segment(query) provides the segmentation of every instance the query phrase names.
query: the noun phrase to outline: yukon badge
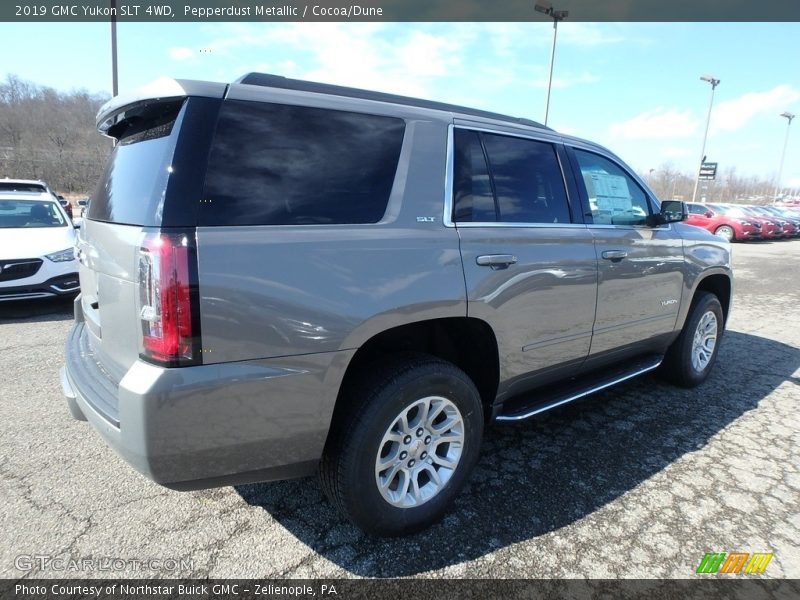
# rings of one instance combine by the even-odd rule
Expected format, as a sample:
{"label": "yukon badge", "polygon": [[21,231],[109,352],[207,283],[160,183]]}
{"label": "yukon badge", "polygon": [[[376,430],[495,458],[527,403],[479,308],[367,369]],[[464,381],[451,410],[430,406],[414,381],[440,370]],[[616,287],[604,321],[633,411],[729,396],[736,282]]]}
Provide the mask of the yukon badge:
{"label": "yukon badge", "polygon": [[667,300],[662,300],[661,303],[662,307],[665,307],[673,304],[677,304],[679,300],[675,299],[665,299]]}

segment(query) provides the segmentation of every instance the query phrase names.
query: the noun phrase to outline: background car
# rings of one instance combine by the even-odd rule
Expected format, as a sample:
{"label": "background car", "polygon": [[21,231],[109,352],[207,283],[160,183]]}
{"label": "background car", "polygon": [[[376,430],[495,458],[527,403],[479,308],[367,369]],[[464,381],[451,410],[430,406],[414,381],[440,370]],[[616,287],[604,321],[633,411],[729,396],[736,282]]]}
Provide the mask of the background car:
{"label": "background car", "polygon": [[791,237],[796,237],[800,236],[800,215],[791,213],[781,207],[771,206],[762,206],[758,208],[766,214],[776,217],[784,221],[784,232],[788,234]]}
{"label": "background car", "polygon": [[687,203],[689,215],[685,223],[705,229],[730,241],[740,241],[752,239],[758,239],[762,236],[760,224],[739,216],[729,216],[721,206],[694,203]]}
{"label": "background car", "polygon": [[774,216],[767,212],[761,210],[762,206],[742,206],[741,208],[748,217],[752,219],[760,219],[762,223],[762,232],[766,223],[771,233],[769,237],[777,239],[790,236],[785,227],[785,223],[784,219]]}
{"label": "background car", "polygon": [[743,221],[751,223],[760,230],[760,239],[772,239],[783,236],[781,227],[773,220],[763,216],[749,212],[744,205],[726,204],[720,204],[717,203],[708,205],[713,212],[722,214],[736,222]]}
{"label": "background car", "polygon": [[60,296],[73,296],[79,292],[78,265],[74,252],[76,235],[74,226],[59,202],[48,192],[36,194],[28,192],[0,192],[0,301],[16,300]]}
{"label": "background car", "polygon": [[61,205],[64,209],[68,216],[72,219],[73,217],[73,208],[70,202],[60,195],[57,196],[57,197]]}

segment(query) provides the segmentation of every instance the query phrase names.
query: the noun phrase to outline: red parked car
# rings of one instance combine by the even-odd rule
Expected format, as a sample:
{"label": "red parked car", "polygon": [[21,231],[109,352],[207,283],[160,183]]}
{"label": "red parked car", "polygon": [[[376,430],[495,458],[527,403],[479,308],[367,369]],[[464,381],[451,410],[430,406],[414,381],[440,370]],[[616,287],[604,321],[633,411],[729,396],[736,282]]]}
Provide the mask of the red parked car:
{"label": "red parked car", "polygon": [[724,206],[693,203],[687,203],[689,215],[685,223],[703,228],[730,241],[741,241],[751,239],[759,239],[761,235],[761,224],[742,216],[732,216],[727,214]]}
{"label": "red parked car", "polygon": [[779,238],[783,237],[783,228],[777,222],[777,220],[758,214],[749,210],[749,207],[743,205],[723,204],[708,205],[714,210],[718,210],[727,216],[739,220],[744,220],[760,227],[760,238],[766,240]]}
{"label": "red parked car", "polygon": [[771,224],[772,234],[770,237],[778,239],[786,237],[789,237],[790,234],[786,231],[785,226],[786,221],[783,219],[770,214],[766,211],[762,211],[760,206],[745,206],[741,207],[750,219],[761,219],[763,231],[765,223]]}
{"label": "red parked car", "polygon": [[785,238],[786,237],[794,237],[800,233],[800,223],[798,219],[787,214],[777,208],[770,206],[753,206],[752,209],[757,212],[777,221],[782,225]]}
{"label": "red parked car", "polygon": [[71,203],[62,196],[60,194],[57,198],[71,220],[73,217],[73,209]]}

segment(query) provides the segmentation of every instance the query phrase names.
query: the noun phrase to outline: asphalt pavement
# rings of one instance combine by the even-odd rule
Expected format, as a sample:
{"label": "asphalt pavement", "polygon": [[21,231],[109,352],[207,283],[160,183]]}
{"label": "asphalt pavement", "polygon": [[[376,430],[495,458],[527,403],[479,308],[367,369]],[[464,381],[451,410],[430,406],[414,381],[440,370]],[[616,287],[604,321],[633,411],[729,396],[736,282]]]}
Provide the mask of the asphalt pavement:
{"label": "asphalt pavement", "polygon": [[[175,492],[159,487],[128,467],[87,424],[71,419],[60,391],[58,371],[63,359],[63,343],[72,320],[71,303],[55,301],[0,305],[0,577],[343,577],[384,577],[391,576],[520,578],[692,578],[705,552],[772,552],[774,557],[761,577],[800,578],[800,287],[800,244],[800,240],[734,245],[735,289],[733,311],[713,376],[702,386],[689,391],[668,386],[652,375],[632,381],[531,421],[489,427],[476,473],[447,518],[427,531],[407,538],[384,540],[366,536],[334,513],[314,478],[192,492]],[[112,560],[112,572],[69,567],[85,558]],[[56,563],[31,556],[61,558]]]}

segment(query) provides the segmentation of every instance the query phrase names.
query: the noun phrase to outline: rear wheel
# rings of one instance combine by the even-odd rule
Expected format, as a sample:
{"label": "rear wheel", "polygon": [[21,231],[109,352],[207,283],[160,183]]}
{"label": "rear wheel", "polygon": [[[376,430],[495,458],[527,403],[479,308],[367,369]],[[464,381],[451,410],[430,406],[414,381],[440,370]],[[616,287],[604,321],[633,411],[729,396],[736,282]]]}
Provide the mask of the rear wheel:
{"label": "rear wheel", "polygon": [[707,292],[698,292],[695,296],[681,334],[670,347],[662,364],[661,373],[668,380],[684,387],[694,387],[706,380],[716,359],[723,330],[724,317],[720,302],[714,294]]}
{"label": "rear wheel", "polygon": [[337,415],[321,462],[320,477],[325,494],[343,514],[368,533],[379,535],[400,535],[420,530],[443,516],[463,486],[477,459],[483,430],[483,413],[480,397],[473,383],[465,373],[450,363],[424,355],[409,355],[388,362],[352,387],[346,400],[350,408],[346,413]]}
{"label": "rear wheel", "polygon": [[726,225],[722,225],[716,229],[714,233],[718,236],[722,237],[728,241],[735,241],[735,233],[732,227]]}

